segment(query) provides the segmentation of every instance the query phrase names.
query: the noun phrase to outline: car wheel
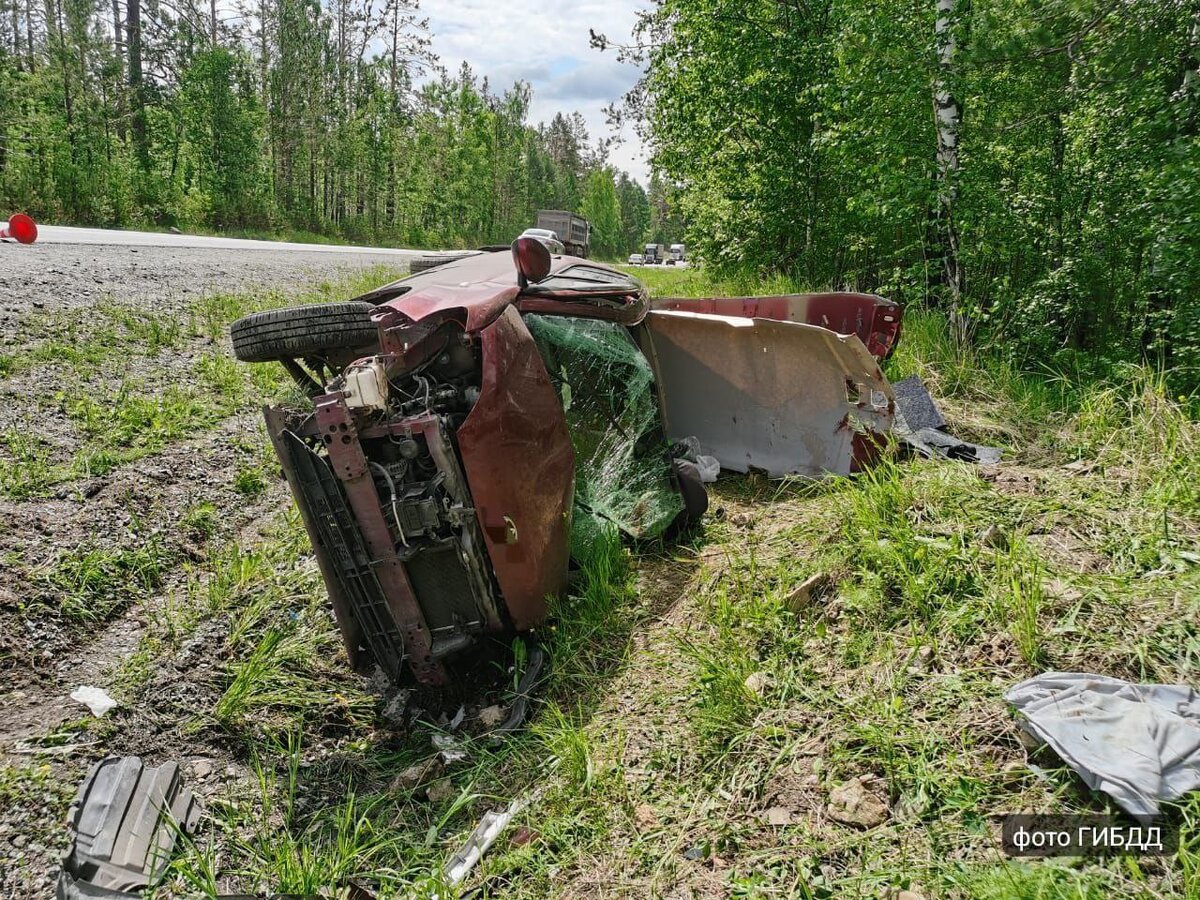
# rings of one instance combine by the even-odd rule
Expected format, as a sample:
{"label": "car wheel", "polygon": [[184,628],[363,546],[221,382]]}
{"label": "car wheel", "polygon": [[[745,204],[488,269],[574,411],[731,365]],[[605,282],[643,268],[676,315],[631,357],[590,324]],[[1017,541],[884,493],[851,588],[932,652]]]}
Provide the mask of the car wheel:
{"label": "car wheel", "polygon": [[244,362],[257,363],[282,359],[326,355],[332,351],[366,348],[378,344],[378,329],[369,317],[375,306],[370,303],[352,301],[336,303],[315,304],[256,313],[236,320],[229,329],[235,357]]}
{"label": "car wheel", "polygon": [[432,269],[447,263],[467,258],[478,254],[475,252],[463,252],[424,256],[414,258],[410,264],[410,273],[414,274]]}

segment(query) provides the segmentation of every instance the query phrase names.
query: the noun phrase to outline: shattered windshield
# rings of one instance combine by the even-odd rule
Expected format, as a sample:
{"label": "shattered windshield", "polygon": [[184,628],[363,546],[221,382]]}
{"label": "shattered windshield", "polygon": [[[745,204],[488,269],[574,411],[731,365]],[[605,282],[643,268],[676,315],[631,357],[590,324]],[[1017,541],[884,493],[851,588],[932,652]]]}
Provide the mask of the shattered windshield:
{"label": "shattered windshield", "polygon": [[584,559],[599,527],[608,521],[636,539],[660,536],[684,507],[672,480],[668,444],[663,434],[651,367],[625,328],[619,324],[582,318],[529,314],[524,317],[562,401],[576,457],[575,511],[571,537],[572,555]]}

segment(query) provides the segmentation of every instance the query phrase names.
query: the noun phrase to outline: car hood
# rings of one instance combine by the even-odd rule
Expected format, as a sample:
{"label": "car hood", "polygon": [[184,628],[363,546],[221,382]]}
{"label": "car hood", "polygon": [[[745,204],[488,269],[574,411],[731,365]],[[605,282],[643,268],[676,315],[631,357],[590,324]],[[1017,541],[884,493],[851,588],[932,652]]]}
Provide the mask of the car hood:
{"label": "car hood", "polygon": [[[389,310],[414,323],[429,318],[452,318],[460,321],[467,332],[478,332],[496,320],[506,307],[520,296],[516,267],[510,251],[479,252],[390,283],[355,299],[379,305],[377,313]],[[572,266],[582,264],[610,269],[596,262],[564,254],[553,256],[550,277]],[[539,308],[539,311],[552,312],[557,310]],[[565,307],[560,314],[572,314]],[[581,304],[574,303],[576,315]]]}

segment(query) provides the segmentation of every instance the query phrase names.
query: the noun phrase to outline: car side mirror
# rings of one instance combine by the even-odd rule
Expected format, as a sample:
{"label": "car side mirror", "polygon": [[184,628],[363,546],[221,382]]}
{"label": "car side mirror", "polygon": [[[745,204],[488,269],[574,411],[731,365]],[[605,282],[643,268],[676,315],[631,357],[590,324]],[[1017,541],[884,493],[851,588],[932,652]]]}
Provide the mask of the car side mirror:
{"label": "car side mirror", "polygon": [[535,238],[522,236],[514,241],[511,248],[518,275],[519,287],[524,290],[530,283],[537,283],[549,275],[552,264],[551,255],[547,247]]}

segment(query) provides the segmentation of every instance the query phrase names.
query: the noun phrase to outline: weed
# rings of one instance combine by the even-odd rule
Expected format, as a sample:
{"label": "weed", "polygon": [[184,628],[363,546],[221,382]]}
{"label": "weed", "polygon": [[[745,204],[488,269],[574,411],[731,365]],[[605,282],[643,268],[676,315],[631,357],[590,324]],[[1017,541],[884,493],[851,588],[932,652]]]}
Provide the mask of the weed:
{"label": "weed", "polygon": [[121,608],[158,588],[174,557],[158,540],[152,539],[142,546],[130,549],[95,546],[60,555],[55,561],[33,572],[35,583],[54,592],[62,612],[67,618],[79,622],[97,622],[106,620]]}
{"label": "weed", "polygon": [[249,498],[257,497],[264,493],[268,484],[265,474],[259,466],[245,466],[239,468],[234,479],[234,487],[237,492]]}
{"label": "weed", "polygon": [[206,541],[215,536],[218,528],[219,513],[217,508],[212,502],[204,501],[193,506],[184,514],[181,525],[185,532],[194,539]]}

